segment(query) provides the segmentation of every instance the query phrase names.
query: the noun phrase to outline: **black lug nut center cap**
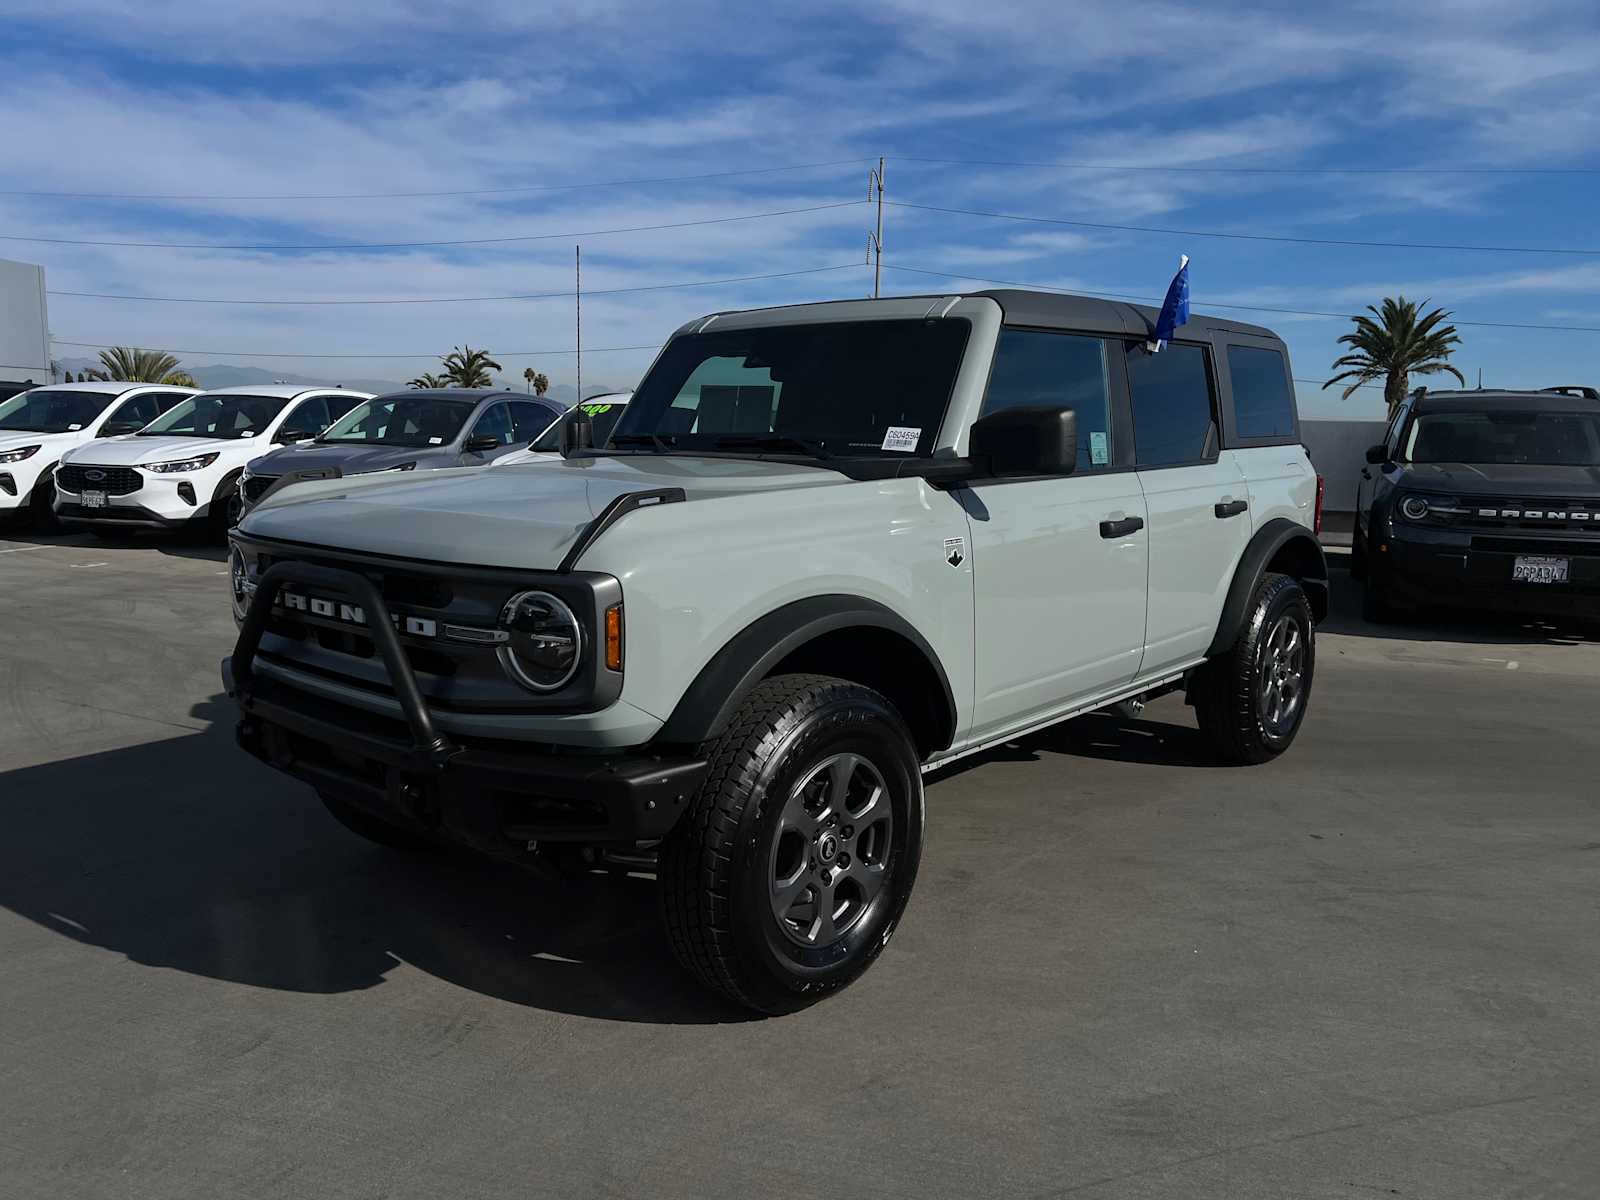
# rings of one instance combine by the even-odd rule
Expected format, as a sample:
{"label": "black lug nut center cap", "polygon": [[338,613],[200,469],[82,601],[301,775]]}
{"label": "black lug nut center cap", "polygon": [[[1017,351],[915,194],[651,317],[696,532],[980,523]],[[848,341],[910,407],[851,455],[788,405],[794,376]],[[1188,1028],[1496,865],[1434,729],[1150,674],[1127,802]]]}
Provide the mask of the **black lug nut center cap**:
{"label": "black lug nut center cap", "polygon": [[831,864],[837,858],[840,848],[839,838],[831,832],[823,834],[818,843],[818,858],[823,865]]}

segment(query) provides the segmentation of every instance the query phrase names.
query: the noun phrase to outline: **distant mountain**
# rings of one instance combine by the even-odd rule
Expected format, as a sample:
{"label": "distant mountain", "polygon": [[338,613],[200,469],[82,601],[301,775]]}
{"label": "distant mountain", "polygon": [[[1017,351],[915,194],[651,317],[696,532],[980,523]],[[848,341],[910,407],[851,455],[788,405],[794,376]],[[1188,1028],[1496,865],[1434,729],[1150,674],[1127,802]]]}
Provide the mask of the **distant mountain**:
{"label": "distant mountain", "polygon": [[[230,364],[195,366],[181,364],[180,369],[187,370],[201,387],[207,389],[281,383],[312,386],[332,383],[353,390],[381,394],[405,389],[405,382],[341,376],[333,371],[318,377]],[[547,393],[550,398],[567,405],[575,404],[579,398],[575,386],[557,382]],[[64,369],[74,373],[100,368],[99,358],[66,358],[58,360]],[[585,384],[584,395],[625,389],[602,383]],[[520,379],[501,377],[497,384],[509,390],[522,391],[526,384]]]}

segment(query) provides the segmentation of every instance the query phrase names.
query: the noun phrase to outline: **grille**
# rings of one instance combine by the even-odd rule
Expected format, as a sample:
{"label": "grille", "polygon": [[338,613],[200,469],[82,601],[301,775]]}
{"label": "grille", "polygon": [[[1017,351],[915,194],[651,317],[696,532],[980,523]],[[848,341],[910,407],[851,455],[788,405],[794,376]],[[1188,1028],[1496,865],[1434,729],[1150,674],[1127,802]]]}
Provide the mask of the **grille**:
{"label": "grille", "polygon": [[[58,487],[70,492],[80,494],[86,489],[103,491],[112,495],[127,495],[142,489],[142,479],[138,472],[128,467],[99,467],[91,465],[64,464],[58,467],[54,477]],[[102,478],[92,478],[97,474]]]}
{"label": "grille", "polygon": [[[1469,515],[1455,522],[1462,527],[1486,529],[1514,529],[1586,532],[1592,529],[1600,530],[1600,522],[1593,515],[1600,512],[1600,499],[1576,500],[1557,500],[1514,497],[1468,497],[1459,502],[1469,510]],[[1572,513],[1586,514],[1587,519],[1573,520]],[[1529,518],[1521,515],[1530,512],[1540,513],[1538,517]],[[1502,516],[1507,511],[1519,513],[1516,517]],[[1495,515],[1486,515],[1486,510],[1493,510]],[[1551,513],[1561,514],[1552,518]]]}
{"label": "grille", "polygon": [[245,481],[243,487],[245,498],[252,503],[259,501],[272,486],[277,483],[279,477],[256,475]]}

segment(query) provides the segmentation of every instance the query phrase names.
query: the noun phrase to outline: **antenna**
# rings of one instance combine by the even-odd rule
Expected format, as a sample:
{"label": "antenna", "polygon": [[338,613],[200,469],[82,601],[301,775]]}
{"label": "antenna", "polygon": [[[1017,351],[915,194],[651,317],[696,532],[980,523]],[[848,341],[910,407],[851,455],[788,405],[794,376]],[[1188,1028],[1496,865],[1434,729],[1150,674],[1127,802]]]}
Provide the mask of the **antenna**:
{"label": "antenna", "polygon": [[575,293],[576,315],[576,387],[578,402],[582,401],[583,395],[581,378],[581,245],[575,245]]}
{"label": "antenna", "polygon": [[1481,365],[1478,369],[1477,390],[1483,390],[1483,373]]}
{"label": "antenna", "polygon": [[869,253],[874,264],[874,283],[872,297],[879,298],[880,289],[883,243],[885,159],[880,155],[877,168],[869,174],[869,202],[876,198],[876,232],[869,235],[868,241]]}

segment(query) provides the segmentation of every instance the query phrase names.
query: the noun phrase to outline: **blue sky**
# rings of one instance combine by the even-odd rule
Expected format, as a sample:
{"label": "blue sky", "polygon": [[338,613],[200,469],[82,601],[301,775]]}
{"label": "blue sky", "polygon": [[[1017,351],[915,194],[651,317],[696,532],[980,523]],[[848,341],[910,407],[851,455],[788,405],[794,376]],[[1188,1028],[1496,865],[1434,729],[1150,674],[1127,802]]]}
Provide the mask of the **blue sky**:
{"label": "blue sky", "polygon": [[[1342,5],[894,2],[783,7],[594,2],[228,3],[0,0],[0,123],[7,188],[44,191],[230,195],[475,190],[831,164],[730,178],[491,195],[349,200],[98,200],[0,195],[0,233],[84,240],[318,244],[477,239],[617,228],[853,202],[790,216],[583,238],[586,290],[839,267],[782,280],[587,298],[585,389],[632,383],[652,354],[597,348],[656,345],[684,319],[713,309],[866,294],[867,159],[887,154],[890,200],[1091,222],[1339,239],[1600,248],[1591,217],[1600,174],[1250,174],[1238,168],[1442,167],[1507,170],[1598,167],[1600,11],[1591,3],[1457,1]],[[1364,249],[1119,232],[889,208],[885,291],[970,291],[987,278],[1158,297],[1182,252],[1190,253],[1194,302],[1349,312],[1401,290],[1474,321],[1591,326],[1600,257]],[[420,358],[277,361],[239,353],[436,354],[463,340],[494,350],[514,379],[526,364],[571,383],[571,300],[434,305],[285,307],[159,304],[52,296],[51,327],[56,339],[210,350],[185,361],[253,363],[303,374],[404,379],[431,365]],[[402,298],[555,292],[572,287],[572,239],[355,253],[134,249],[0,241],[0,257],[44,263],[52,291],[234,298]],[[1465,328],[1457,365],[1492,384],[1600,383],[1600,334]],[[1298,378],[1325,379],[1345,322],[1264,312],[1212,309],[1275,327],[1290,343]],[[1309,385],[1300,388],[1306,412],[1366,417],[1381,408],[1375,392],[1343,403]],[[981,165],[974,160],[1112,164],[1095,170]]]}

